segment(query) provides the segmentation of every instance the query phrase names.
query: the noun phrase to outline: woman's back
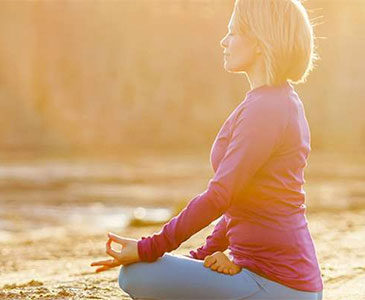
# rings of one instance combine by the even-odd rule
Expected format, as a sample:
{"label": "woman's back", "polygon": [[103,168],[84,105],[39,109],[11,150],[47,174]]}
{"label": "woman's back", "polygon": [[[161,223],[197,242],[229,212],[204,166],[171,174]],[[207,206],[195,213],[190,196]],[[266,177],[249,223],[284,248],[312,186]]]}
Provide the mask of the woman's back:
{"label": "woman's back", "polygon": [[[285,84],[281,89],[277,88],[272,88],[264,86],[248,94],[245,100],[242,104],[252,101],[257,101],[258,106],[265,105],[265,101],[270,101],[274,103],[277,117],[281,119],[285,126],[278,142],[270,156],[244,187],[233,201],[231,212],[234,213],[236,207],[238,211],[246,211],[251,208],[254,214],[255,212],[262,217],[262,225],[270,227],[274,224],[281,225],[281,229],[285,230],[289,226],[297,226],[299,228],[306,224],[298,224],[297,218],[291,222],[290,216],[297,215],[303,215],[305,210],[305,192],[303,188],[304,181],[304,171],[310,151],[310,134],[304,110],[303,105],[295,91],[289,84]],[[216,170],[219,163],[215,158],[224,155],[225,148],[220,145],[222,136],[227,139],[227,143],[229,143],[229,135],[237,115],[244,109],[244,105],[239,105],[231,116],[232,121],[220,132],[221,136],[220,138],[218,135],[211,152],[211,159],[213,167]],[[277,224],[277,219],[284,216],[283,223]]]}
{"label": "woman's back", "polygon": [[[244,100],[233,112],[222,127],[216,138],[211,151],[211,160],[213,168],[216,172],[221,160],[225,155],[233,130],[237,130],[236,123],[240,116],[248,106],[268,107],[274,117],[271,121],[277,121],[272,127],[279,126],[282,131],[269,157],[246,184],[238,189],[231,205],[224,215],[226,226],[226,234],[231,254],[235,263],[262,275],[297,289],[308,290],[323,290],[319,268],[312,240],[308,231],[305,213],[304,170],[310,150],[310,133],[302,103],[291,85],[287,83],[278,87],[263,86],[249,92]],[[242,126],[241,130],[251,130]]]}

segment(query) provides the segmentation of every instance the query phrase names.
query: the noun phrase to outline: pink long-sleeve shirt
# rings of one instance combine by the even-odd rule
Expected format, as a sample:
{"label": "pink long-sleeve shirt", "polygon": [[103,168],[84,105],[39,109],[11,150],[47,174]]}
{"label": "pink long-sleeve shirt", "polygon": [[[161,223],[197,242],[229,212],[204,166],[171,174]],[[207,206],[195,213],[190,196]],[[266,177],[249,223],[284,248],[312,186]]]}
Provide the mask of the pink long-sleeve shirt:
{"label": "pink long-sleeve shirt", "polygon": [[223,124],[214,141],[211,151],[211,163],[215,174],[209,182],[205,191],[194,197],[180,213],[163,226],[162,230],[148,237],[142,237],[138,242],[138,251],[141,261],[153,262],[164,254],[178,248],[180,244],[221,216],[211,235],[207,237],[205,245],[190,253],[195,259],[202,259],[218,250],[223,251],[228,248],[234,263],[269,279],[298,290],[318,292],[323,290],[323,284],[313,241],[310,234],[305,213],[304,169],[307,165],[306,161],[310,152],[310,133],[303,105],[292,85],[286,82],[279,86],[271,87],[266,85],[250,90],[243,101],[236,107]]}

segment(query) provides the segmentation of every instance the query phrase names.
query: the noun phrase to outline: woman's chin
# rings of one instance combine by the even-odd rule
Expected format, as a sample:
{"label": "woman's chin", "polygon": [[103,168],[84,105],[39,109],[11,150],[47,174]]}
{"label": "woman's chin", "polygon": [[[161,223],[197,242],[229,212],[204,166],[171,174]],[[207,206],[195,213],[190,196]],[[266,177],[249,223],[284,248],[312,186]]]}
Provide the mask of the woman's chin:
{"label": "woman's chin", "polygon": [[224,68],[227,72],[232,73],[239,73],[244,72],[239,68],[235,68],[226,64],[224,64]]}

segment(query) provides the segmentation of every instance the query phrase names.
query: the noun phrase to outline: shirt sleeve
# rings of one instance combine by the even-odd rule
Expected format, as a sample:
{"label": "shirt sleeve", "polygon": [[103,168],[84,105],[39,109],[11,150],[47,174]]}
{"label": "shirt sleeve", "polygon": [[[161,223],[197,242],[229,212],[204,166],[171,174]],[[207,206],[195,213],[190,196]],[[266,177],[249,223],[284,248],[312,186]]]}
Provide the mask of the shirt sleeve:
{"label": "shirt sleeve", "polygon": [[255,101],[250,101],[244,104],[235,117],[232,125],[231,136],[225,154],[220,163],[213,178],[209,180],[207,188],[204,192],[195,196],[179,214],[166,223],[160,231],[149,237],[142,237],[138,242],[138,251],[141,261],[154,261],[165,253],[178,248],[180,244],[218,218],[229,208],[231,203],[240,199],[240,195],[255,174],[268,160],[278,144],[285,129],[288,117],[282,105],[278,105],[271,99],[260,98]]}
{"label": "shirt sleeve", "polygon": [[190,256],[196,259],[203,260],[207,256],[217,251],[225,251],[228,247],[229,243],[228,239],[226,235],[227,230],[226,229],[226,220],[224,215],[214,228],[212,233],[206,239],[205,245],[201,246],[196,250],[190,250]]}

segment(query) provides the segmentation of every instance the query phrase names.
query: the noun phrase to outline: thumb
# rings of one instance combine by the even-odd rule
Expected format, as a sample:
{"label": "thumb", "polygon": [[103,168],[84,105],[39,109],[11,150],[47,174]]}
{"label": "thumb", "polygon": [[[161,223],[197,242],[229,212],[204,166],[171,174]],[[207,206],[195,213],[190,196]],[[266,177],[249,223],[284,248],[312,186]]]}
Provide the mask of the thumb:
{"label": "thumb", "polygon": [[109,232],[108,235],[109,239],[110,239],[114,242],[118,243],[124,246],[127,245],[128,240],[113,233]]}

